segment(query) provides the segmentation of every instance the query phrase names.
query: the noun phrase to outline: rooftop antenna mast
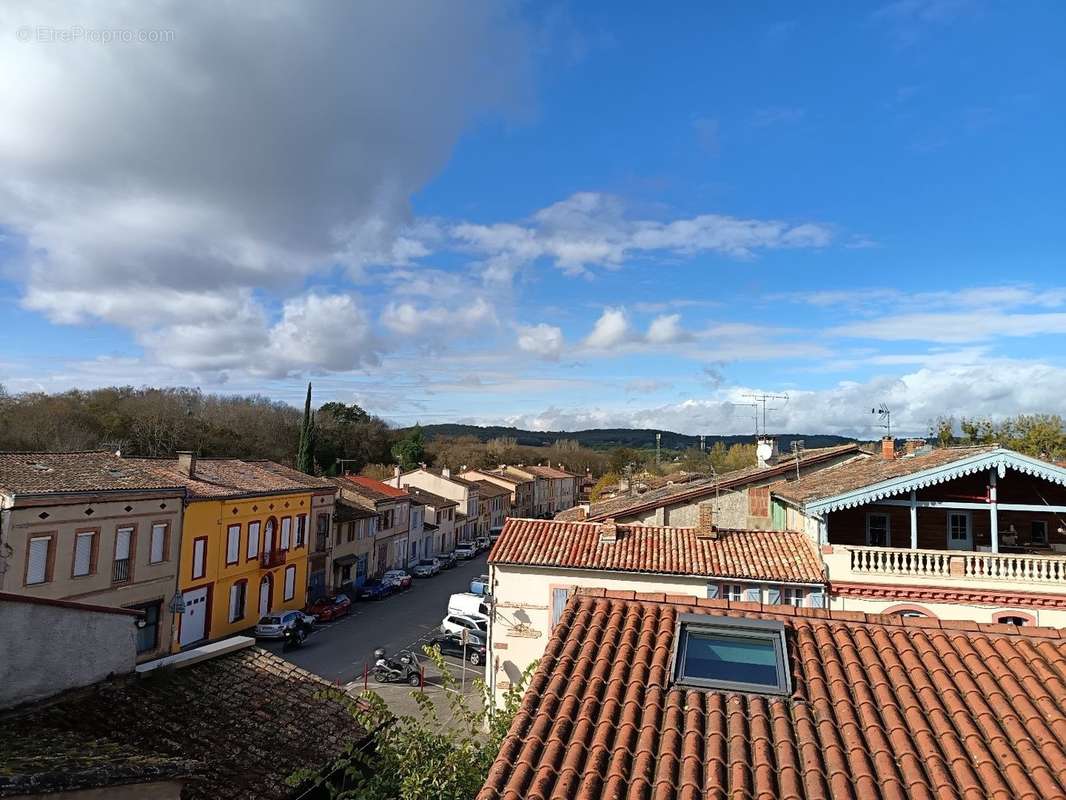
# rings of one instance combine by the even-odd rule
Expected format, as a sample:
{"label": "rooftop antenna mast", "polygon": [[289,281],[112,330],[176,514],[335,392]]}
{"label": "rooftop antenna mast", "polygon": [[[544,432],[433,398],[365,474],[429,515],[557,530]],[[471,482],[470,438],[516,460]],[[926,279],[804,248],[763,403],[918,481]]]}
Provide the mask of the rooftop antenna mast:
{"label": "rooftop antenna mast", "polygon": [[879,420],[878,427],[883,427],[886,431],[886,437],[891,437],[890,411],[885,403],[881,403],[878,407],[871,409],[871,413],[877,415]]}
{"label": "rooftop antenna mast", "polygon": [[749,403],[731,403],[735,407],[749,407],[753,409],[754,419],[755,438],[759,439],[759,422],[758,405],[753,402]]}
{"label": "rooftop antenna mast", "polygon": [[767,432],[767,410],[774,411],[780,408],[776,406],[767,407],[767,402],[774,400],[783,400],[787,404],[789,398],[787,394],[753,393],[746,393],[744,396],[752,399],[752,403],[756,408],[756,437],[759,438],[758,414],[758,410],[761,405],[762,413],[762,435],[765,436]]}

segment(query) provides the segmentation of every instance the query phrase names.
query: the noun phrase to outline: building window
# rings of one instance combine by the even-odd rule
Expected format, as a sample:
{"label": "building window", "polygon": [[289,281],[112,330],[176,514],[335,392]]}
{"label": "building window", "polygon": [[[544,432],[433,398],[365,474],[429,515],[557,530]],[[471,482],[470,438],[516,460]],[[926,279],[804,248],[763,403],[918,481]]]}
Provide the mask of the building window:
{"label": "building window", "polygon": [[866,543],[868,546],[881,547],[886,547],[890,546],[890,519],[887,514],[877,513],[871,513],[866,515]]}
{"label": "building window", "polygon": [[1023,626],[1035,624],[1032,618],[1027,617],[1015,614],[999,614],[994,617],[994,621],[1001,624],[1005,624],[1017,626]]}
{"label": "building window", "polygon": [[284,600],[288,601],[293,599],[295,595],[296,571],[295,565],[290,565],[285,569],[284,590]]}
{"label": "building window", "polygon": [[676,683],[694,687],[787,695],[791,693],[791,679],[786,660],[785,629],[781,621],[715,617],[697,614],[682,614],[679,619],[673,657],[673,675]]}
{"label": "building window", "polygon": [[138,626],[136,636],[136,654],[148,653],[158,648],[159,642],[159,633],[162,601],[148,603],[131,606],[128,608],[144,612],[143,624]]}
{"label": "building window", "polygon": [[248,533],[248,538],[246,554],[246,560],[258,559],[259,553],[260,521],[249,522]]}
{"label": "building window", "polygon": [[227,533],[226,565],[238,564],[239,559],[241,524],[236,524],[228,526]]}
{"label": "building window", "polygon": [[117,528],[112,576],[112,583],[122,583],[130,581],[132,577],[132,557],[134,541],[134,528],[130,527]]}
{"label": "building window", "polygon": [[29,544],[25,580],[25,585],[32,585],[45,583],[51,581],[52,577],[53,549],[53,536],[30,537]]}
{"label": "building window", "polygon": [[380,521],[379,526],[381,530],[387,530],[393,528],[394,518],[394,509],[390,509],[382,512],[379,517]]}
{"label": "building window", "polygon": [[785,604],[801,608],[804,604],[804,600],[806,595],[806,591],[803,587],[787,586],[784,589],[784,600]]}
{"label": "building window", "polygon": [[245,615],[247,584],[247,580],[239,580],[231,586],[230,594],[229,615],[229,622],[232,623],[242,619]]}
{"label": "building window", "polygon": [[276,548],[275,536],[276,528],[276,522],[273,517],[267,520],[264,532],[264,537],[262,549],[264,553],[268,553],[273,552]]}
{"label": "building window", "polygon": [[725,584],[723,594],[724,598],[730,601],[735,601],[739,602],[742,598],[743,586],[739,584]]}
{"label": "building window", "polygon": [[83,577],[96,573],[97,536],[95,531],[76,532],[72,570],[72,577]]}
{"label": "building window", "polygon": [[305,543],[307,519],[306,515],[298,515],[296,518],[295,545],[296,548],[300,548],[304,547]]}
{"label": "building window", "polygon": [[167,560],[169,524],[165,523],[156,523],[152,525],[150,543],[149,564],[155,564],[161,563]]}
{"label": "building window", "polygon": [[970,541],[970,517],[967,513],[953,512],[948,514],[949,547],[953,545],[957,547],[968,545]]}
{"label": "building window", "polygon": [[1047,529],[1047,525],[1046,521],[1033,521],[1031,524],[1030,543],[1037,545],[1046,545],[1048,542]]}
{"label": "building window", "polygon": [[281,521],[281,532],[280,549],[286,551],[290,548],[291,534],[291,517],[284,517]]}
{"label": "building window", "polygon": [[356,540],[356,536],[357,522],[349,522],[347,525],[347,542],[350,543]]}
{"label": "building window", "polygon": [[194,580],[204,578],[206,571],[206,553],[207,537],[199,537],[194,540],[193,545],[192,572],[190,577]]}

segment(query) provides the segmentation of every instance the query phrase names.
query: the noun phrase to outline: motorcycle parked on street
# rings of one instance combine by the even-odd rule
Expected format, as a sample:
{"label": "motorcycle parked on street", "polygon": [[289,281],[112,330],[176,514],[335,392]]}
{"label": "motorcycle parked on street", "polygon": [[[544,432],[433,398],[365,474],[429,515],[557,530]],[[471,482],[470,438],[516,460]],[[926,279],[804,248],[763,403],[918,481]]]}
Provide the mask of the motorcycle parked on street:
{"label": "motorcycle parked on street", "polygon": [[374,651],[375,662],[373,670],[373,678],[380,683],[391,682],[406,682],[412,686],[419,686],[422,680],[420,663],[418,657],[410,650],[400,650],[395,657],[388,657],[384,648],[379,648]]}

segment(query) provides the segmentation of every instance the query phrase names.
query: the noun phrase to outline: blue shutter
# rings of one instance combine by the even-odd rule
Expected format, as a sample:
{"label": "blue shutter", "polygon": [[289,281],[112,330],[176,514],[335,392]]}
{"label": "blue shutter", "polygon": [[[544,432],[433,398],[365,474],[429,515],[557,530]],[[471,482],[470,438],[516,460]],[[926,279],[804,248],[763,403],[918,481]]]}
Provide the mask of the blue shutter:
{"label": "blue shutter", "polygon": [[823,591],[818,589],[809,592],[808,596],[810,608],[825,608],[825,595]]}
{"label": "blue shutter", "polygon": [[717,584],[708,584],[706,591],[706,597],[710,599],[718,599],[720,596],[720,586]]}
{"label": "blue shutter", "polygon": [[781,602],[781,589],[777,587],[769,587],[767,590],[767,594],[766,605],[779,605]]}
{"label": "blue shutter", "polygon": [[570,594],[570,589],[564,588],[556,588],[552,590],[552,628],[557,624],[566,605]]}
{"label": "blue shutter", "polygon": [[742,595],[743,600],[746,602],[761,602],[761,592],[759,586],[749,586],[744,588]]}

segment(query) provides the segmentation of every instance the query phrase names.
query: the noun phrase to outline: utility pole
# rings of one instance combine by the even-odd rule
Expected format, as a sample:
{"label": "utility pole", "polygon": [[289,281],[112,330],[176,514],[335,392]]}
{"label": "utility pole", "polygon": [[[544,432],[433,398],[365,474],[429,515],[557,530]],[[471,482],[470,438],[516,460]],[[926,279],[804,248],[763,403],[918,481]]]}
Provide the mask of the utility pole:
{"label": "utility pole", "polygon": [[699,438],[700,444],[700,448],[701,452],[705,452],[706,448],[705,439],[705,435],[700,435]]}
{"label": "utility pole", "polygon": [[656,432],[656,464],[658,465],[660,462],[661,436],[661,432]]}

